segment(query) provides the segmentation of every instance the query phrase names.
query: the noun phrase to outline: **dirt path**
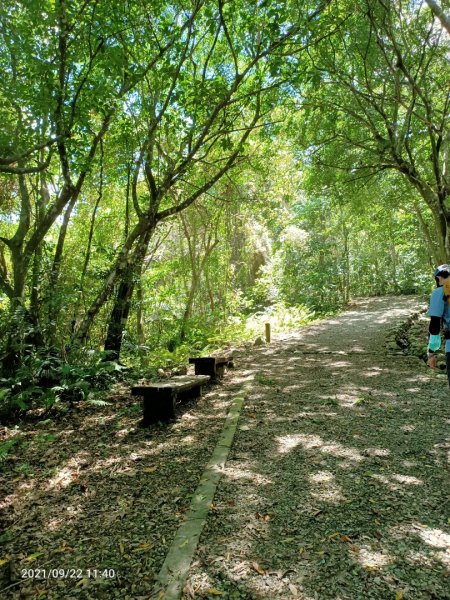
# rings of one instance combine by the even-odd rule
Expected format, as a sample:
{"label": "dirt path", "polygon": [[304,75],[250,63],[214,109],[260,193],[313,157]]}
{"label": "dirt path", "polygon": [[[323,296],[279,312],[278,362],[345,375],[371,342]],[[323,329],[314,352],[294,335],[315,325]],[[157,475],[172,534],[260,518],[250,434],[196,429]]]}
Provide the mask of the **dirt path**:
{"label": "dirt path", "polygon": [[358,302],[346,313],[274,341],[269,347],[247,349],[236,358],[236,368],[198,402],[183,409],[175,423],[145,430],[139,429],[140,407],[124,388],[103,408],[81,404],[73,413],[56,415],[45,424],[22,423],[18,430],[0,429],[2,436],[20,435],[21,441],[4,462],[0,482],[0,598],[150,599],[158,574],[218,440],[233,398],[251,381],[231,450],[188,575],[183,598],[346,600],[450,599],[450,486],[449,467],[450,397],[445,381],[435,378],[418,359],[388,352],[383,345],[387,332],[419,307],[415,298],[383,298]]}
{"label": "dirt path", "polygon": [[450,485],[449,468],[450,396],[444,380],[434,381],[419,359],[387,354],[383,344],[388,329],[404,320],[418,305],[410,298],[383,298],[359,302],[345,314],[285,337],[239,361],[239,379],[254,377],[255,383],[244,408],[235,441],[185,589],[185,598],[206,598],[220,593],[222,598],[291,598],[340,600],[450,598]]}

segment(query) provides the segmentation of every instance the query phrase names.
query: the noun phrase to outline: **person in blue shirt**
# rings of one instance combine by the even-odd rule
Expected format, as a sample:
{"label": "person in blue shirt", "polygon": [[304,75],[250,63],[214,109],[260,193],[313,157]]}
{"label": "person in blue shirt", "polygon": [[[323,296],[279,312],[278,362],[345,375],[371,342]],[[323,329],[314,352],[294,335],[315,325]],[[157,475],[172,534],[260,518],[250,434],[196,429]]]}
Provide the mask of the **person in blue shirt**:
{"label": "person in blue shirt", "polygon": [[430,318],[429,329],[428,352],[428,359],[427,364],[432,368],[436,368],[437,360],[436,352],[441,348],[441,325],[443,326],[445,342],[445,349],[448,379],[450,387],[450,307],[449,303],[444,295],[444,290],[443,286],[445,281],[450,275],[450,265],[445,264],[439,266],[435,271],[436,289],[431,293],[428,315]]}

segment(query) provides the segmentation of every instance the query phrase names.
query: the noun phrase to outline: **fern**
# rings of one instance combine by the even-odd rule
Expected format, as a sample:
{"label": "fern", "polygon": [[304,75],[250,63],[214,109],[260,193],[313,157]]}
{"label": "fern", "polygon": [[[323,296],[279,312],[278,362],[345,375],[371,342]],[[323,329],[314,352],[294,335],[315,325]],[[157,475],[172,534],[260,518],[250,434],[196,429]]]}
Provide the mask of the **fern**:
{"label": "fern", "polygon": [[0,444],[0,463],[5,461],[7,457],[8,454],[13,447],[15,445],[20,442],[21,437],[17,436],[4,442]]}
{"label": "fern", "polygon": [[87,403],[94,406],[109,406],[112,404],[103,400],[97,399],[90,399],[86,401],[88,402]]}

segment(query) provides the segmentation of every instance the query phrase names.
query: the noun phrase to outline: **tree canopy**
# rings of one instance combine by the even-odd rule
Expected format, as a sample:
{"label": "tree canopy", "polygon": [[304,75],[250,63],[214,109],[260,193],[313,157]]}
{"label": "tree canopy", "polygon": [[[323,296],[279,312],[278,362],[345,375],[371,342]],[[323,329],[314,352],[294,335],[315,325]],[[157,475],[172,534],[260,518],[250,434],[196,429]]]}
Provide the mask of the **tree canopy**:
{"label": "tree canopy", "polygon": [[[178,354],[225,343],[241,333],[249,314],[290,310],[294,321],[340,308],[354,296],[428,290],[432,264],[450,260],[449,41],[445,3],[327,0],[249,3],[240,0],[135,2],[67,0],[4,1],[0,8],[0,120],[0,271],[2,352],[5,398],[18,398],[11,390],[22,367],[32,385],[50,359],[61,367],[84,359],[81,351],[91,348],[104,363],[105,357],[147,367],[153,351],[163,360],[177,360]],[[43,396],[52,402],[59,392],[43,391]]]}

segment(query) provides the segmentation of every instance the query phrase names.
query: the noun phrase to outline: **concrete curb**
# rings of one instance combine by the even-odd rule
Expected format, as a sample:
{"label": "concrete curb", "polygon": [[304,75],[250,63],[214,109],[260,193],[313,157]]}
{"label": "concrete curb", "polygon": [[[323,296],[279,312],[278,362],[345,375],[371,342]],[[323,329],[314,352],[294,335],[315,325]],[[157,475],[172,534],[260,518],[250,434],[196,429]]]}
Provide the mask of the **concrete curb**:
{"label": "concrete curb", "polygon": [[[158,576],[161,585],[158,592],[153,597],[159,600],[180,600],[184,584],[205,523],[233,441],[237,425],[250,382],[244,385],[239,395],[235,396],[227,417],[221,434],[210,460],[207,465],[194,495],[188,512],[183,523],[179,527]],[[165,588],[163,592],[161,588]]]}

